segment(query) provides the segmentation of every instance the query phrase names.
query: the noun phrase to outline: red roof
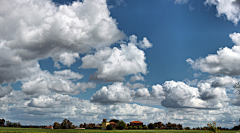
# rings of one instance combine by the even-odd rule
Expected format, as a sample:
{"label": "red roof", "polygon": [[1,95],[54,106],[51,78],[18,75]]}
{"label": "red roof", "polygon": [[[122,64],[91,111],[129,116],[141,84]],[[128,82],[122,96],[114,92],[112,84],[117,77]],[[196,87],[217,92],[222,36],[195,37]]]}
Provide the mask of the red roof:
{"label": "red roof", "polygon": [[131,121],[133,122],[129,122],[132,123],[144,123],[140,121]]}
{"label": "red roof", "polygon": [[44,127],[47,128],[54,128],[51,126],[46,126],[48,127]]}
{"label": "red roof", "polygon": [[111,124],[117,124],[114,122],[108,122]]}

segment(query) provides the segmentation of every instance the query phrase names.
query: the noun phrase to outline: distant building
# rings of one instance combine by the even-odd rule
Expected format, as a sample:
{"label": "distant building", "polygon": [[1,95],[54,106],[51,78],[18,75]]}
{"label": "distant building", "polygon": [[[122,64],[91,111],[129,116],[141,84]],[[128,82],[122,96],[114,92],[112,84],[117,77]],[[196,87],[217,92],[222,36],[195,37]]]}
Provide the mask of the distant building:
{"label": "distant building", "polygon": [[139,125],[143,126],[143,122],[139,121],[132,121],[131,123],[130,121],[130,126],[139,126]]}
{"label": "distant building", "polygon": [[107,119],[103,119],[102,126],[102,130],[106,130],[107,129],[107,125],[111,125],[109,124],[111,123],[107,122]]}
{"label": "distant building", "polygon": [[116,129],[117,125],[118,124],[114,122],[109,122],[111,126],[112,124],[113,129]]}
{"label": "distant building", "polygon": [[53,126],[48,126],[43,129],[53,129]]}

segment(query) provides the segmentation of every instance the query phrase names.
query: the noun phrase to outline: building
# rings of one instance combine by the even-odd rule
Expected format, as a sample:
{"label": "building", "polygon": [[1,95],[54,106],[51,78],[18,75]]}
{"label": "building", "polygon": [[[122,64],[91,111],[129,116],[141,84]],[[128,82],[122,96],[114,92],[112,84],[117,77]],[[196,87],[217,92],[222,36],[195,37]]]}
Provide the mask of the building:
{"label": "building", "polygon": [[107,125],[111,125],[109,124],[111,123],[107,122],[107,119],[103,119],[102,126],[102,130],[106,130],[107,129]]}
{"label": "building", "polygon": [[143,126],[143,122],[139,121],[132,121],[131,123],[130,121],[130,126],[139,126],[139,125]]}
{"label": "building", "polygon": [[48,126],[43,129],[53,129],[53,126]]}
{"label": "building", "polygon": [[112,124],[113,129],[116,129],[117,125],[118,124],[114,122],[109,122],[111,126]]}

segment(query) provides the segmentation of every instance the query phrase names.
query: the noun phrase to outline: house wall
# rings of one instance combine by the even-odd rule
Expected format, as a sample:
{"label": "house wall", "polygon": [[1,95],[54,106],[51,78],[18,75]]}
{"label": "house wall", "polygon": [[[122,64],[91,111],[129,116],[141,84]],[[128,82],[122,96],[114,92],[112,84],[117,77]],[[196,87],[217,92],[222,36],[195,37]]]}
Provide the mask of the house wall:
{"label": "house wall", "polygon": [[107,125],[111,124],[108,122],[102,122],[102,130],[106,130]]}

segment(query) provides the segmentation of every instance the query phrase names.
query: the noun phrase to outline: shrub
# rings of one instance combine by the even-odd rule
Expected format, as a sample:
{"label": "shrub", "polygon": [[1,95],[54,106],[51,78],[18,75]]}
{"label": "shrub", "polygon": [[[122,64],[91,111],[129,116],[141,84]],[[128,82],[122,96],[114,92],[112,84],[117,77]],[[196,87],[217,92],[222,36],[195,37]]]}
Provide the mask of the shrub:
{"label": "shrub", "polygon": [[148,130],[148,126],[144,126],[143,129]]}
{"label": "shrub", "polygon": [[154,129],[155,128],[154,125],[155,124],[149,123],[148,126],[149,129]]}
{"label": "shrub", "polygon": [[138,128],[138,129],[142,130],[144,128],[140,125]]}
{"label": "shrub", "polygon": [[132,126],[128,126],[128,129],[132,129]]}
{"label": "shrub", "polygon": [[210,128],[210,132],[217,133],[218,131],[221,132],[221,131],[217,129],[216,122],[214,120],[213,123],[209,123],[207,124]]}
{"label": "shrub", "polygon": [[113,126],[109,124],[108,126],[107,124],[107,130],[113,130]]}
{"label": "shrub", "polygon": [[139,128],[136,126],[134,126],[133,129],[135,129],[135,130]]}

